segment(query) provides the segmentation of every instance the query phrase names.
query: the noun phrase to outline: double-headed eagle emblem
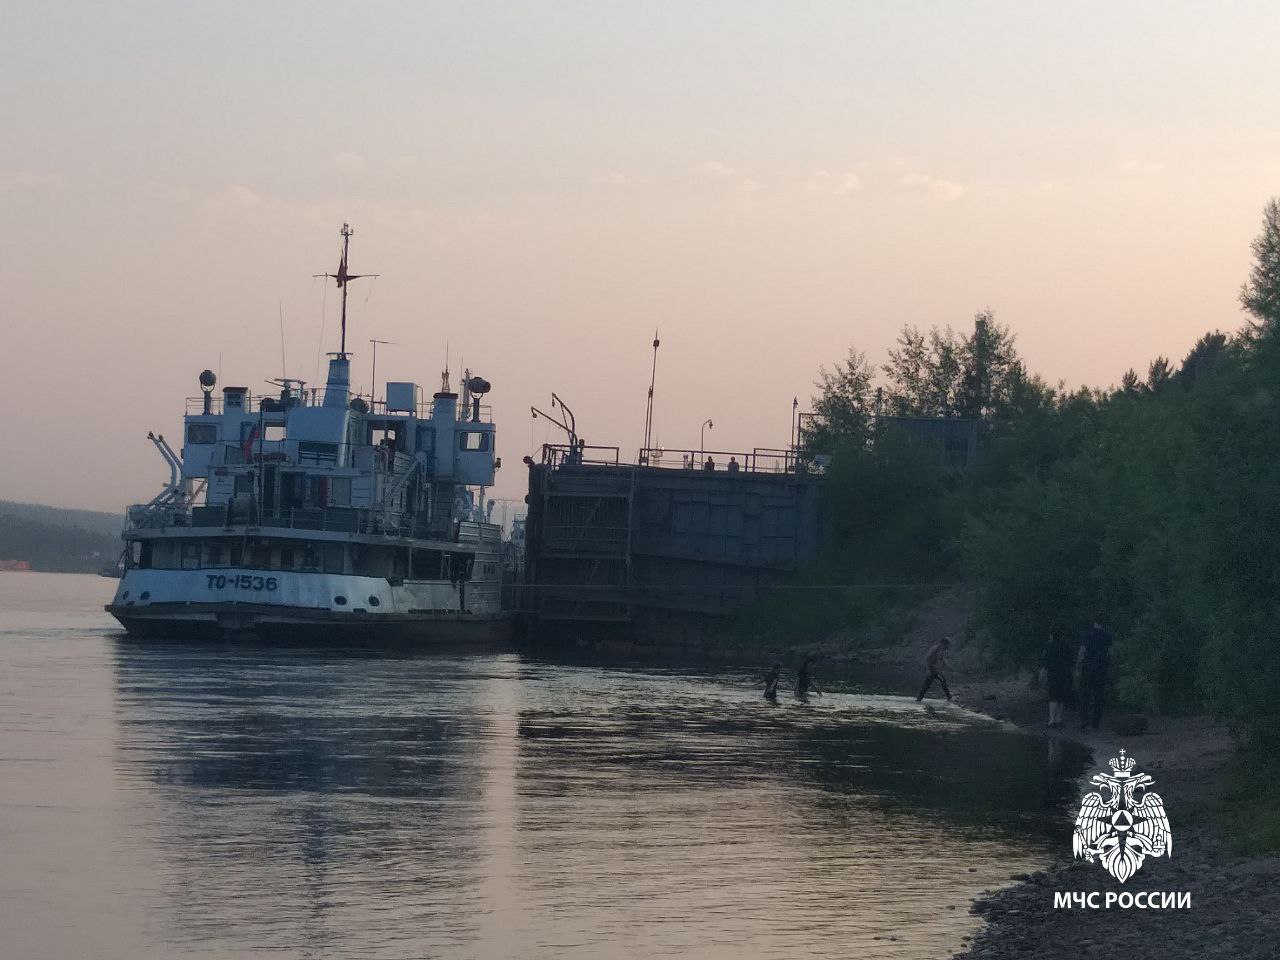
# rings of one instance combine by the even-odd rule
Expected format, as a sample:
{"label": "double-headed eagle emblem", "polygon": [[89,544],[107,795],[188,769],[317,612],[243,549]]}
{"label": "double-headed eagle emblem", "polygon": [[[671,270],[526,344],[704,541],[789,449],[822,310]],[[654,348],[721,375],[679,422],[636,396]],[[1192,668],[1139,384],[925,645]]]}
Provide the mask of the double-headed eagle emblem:
{"label": "double-headed eagle emblem", "polygon": [[1133,773],[1135,762],[1122,748],[1119,757],[1108,761],[1114,772],[1094,775],[1091,782],[1107,791],[1110,795],[1104,800],[1103,791],[1089,793],[1084,797],[1076,820],[1073,837],[1073,853],[1076,858],[1083,857],[1090,863],[1099,858],[1104,868],[1122,884],[1142,867],[1146,857],[1171,856],[1172,839],[1170,826],[1161,796],[1146,789],[1154,781],[1149,775]]}

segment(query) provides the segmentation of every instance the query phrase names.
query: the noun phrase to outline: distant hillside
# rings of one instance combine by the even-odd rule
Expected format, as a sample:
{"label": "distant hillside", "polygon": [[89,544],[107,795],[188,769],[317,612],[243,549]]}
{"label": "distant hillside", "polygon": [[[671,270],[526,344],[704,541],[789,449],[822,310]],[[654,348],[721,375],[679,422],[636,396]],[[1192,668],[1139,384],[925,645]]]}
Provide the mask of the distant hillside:
{"label": "distant hillside", "polygon": [[114,563],[123,549],[120,533],[123,526],[123,515],[52,507],[43,505],[0,501],[0,559],[28,560],[35,570],[54,572],[95,572]]}

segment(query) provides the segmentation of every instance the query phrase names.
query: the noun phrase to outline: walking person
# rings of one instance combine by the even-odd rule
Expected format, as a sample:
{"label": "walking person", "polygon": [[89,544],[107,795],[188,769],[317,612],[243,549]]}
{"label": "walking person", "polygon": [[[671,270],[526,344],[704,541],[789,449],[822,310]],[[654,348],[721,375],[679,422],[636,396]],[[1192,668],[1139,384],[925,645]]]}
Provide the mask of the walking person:
{"label": "walking person", "polygon": [[1082,636],[1078,658],[1079,674],[1079,701],[1080,729],[1096,729],[1100,727],[1110,663],[1110,650],[1114,639],[1095,617]]}
{"label": "walking person", "polygon": [[1055,629],[1050,632],[1050,638],[1041,660],[1041,667],[1044,672],[1049,704],[1049,714],[1048,725],[1051,729],[1063,726],[1063,714],[1066,703],[1071,699],[1074,660],[1073,649],[1060,630]]}
{"label": "walking person", "polygon": [[772,703],[777,703],[778,695],[777,689],[780,678],[781,663],[775,662],[765,675],[764,698]]}
{"label": "walking person", "polygon": [[917,702],[922,701],[934,682],[938,681],[947,700],[951,701],[951,695],[945,678],[941,672],[949,666],[946,659],[950,644],[949,636],[944,636],[930,648],[926,657],[926,664],[927,675],[924,683],[917,697]]}

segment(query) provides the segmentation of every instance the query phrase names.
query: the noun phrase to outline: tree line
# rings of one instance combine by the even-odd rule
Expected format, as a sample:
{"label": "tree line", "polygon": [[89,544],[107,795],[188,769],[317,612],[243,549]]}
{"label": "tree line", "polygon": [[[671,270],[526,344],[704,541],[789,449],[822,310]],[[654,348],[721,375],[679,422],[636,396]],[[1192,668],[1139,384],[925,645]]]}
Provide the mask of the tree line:
{"label": "tree line", "polygon": [[[1030,373],[1016,351],[1014,334],[988,311],[977,314],[971,332],[905,327],[879,371],[857,349],[818,378],[814,417],[801,442],[833,454],[827,481],[827,547],[817,575],[833,582],[965,581],[976,600],[972,628],[999,664],[1014,668],[1035,664],[1052,630],[1073,631],[1095,614],[1115,632],[1115,694],[1135,706],[1177,712],[1208,709],[1222,715],[1242,737],[1255,742],[1280,738],[1280,350],[1280,202],[1270,201],[1253,248],[1255,262],[1239,296],[1249,319],[1238,332],[1208,331],[1177,364],[1157,356],[1144,372],[1125,370],[1114,387],[1067,389]],[[934,444],[901,428],[895,417],[972,418],[980,423],[981,449],[976,465],[952,470],[939,458]]]}

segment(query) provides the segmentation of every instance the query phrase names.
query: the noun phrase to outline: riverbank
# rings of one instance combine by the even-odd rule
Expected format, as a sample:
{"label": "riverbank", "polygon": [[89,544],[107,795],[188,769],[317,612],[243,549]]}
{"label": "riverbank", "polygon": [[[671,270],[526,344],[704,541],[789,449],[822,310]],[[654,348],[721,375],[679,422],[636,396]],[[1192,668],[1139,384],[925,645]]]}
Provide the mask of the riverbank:
{"label": "riverbank", "polygon": [[[984,668],[980,651],[966,647],[961,638],[967,610],[961,596],[949,592],[923,606],[904,643],[875,653],[864,649],[859,656],[883,663],[919,663],[930,644],[945,632],[957,637],[951,677],[954,696],[960,705],[1014,724],[1038,736],[1071,739],[1089,748],[1093,759],[1080,784],[1083,796],[1090,777],[1123,747],[1155,781],[1152,788],[1162,796],[1173,828],[1171,857],[1148,860],[1138,875],[1121,886],[1098,865],[1072,859],[1070,843],[1071,823],[1064,823],[1060,857],[1048,868],[976,901],[970,910],[987,924],[955,960],[1010,960],[1027,956],[1043,960],[1076,960],[1093,957],[1123,957],[1127,960],[1165,960],[1184,957],[1219,957],[1250,960],[1276,957],[1280,925],[1280,857],[1236,852],[1240,838],[1227,835],[1235,805],[1250,802],[1250,797],[1233,802],[1229,794],[1235,752],[1226,728],[1207,717],[1149,717],[1145,734],[1121,736],[1105,720],[1101,731],[1080,731],[1075,713],[1069,711],[1065,729],[1048,728],[1044,692],[1033,688],[1029,677],[996,677]],[[1191,894],[1191,908],[1182,910],[1104,909],[1056,909],[1054,893],[1154,891]]]}
{"label": "riverbank", "polygon": [[[955,960],[1002,960],[1031,956],[1048,960],[1122,956],[1129,960],[1164,960],[1183,957],[1229,957],[1239,960],[1274,958],[1280,925],[1280,856],[1242,857],[1232,853],[1223,822],[1231,807],[1224,797],[1233,750],[1223,728],[1203,718],[1155,719],[1147,735],[1120,737],[1107,731],[1065,734],[1087,745],[1093,752],[1090,776],[1124,747],[1136,759],[1140,770],[1155,777],[1153,788],[1163,797],[1173,832],[1171,857],[1148,860],[1138,875],[1121,886],[1097,865],[1071,859],[1068,823],[1064,825],[1061,854],[1051,867],[976,901],[970,911],[986,920],[986,926]],[[1055,893],[1089,893],[1188,892],[1192,906],[1182,910],[1102,909],[1062,909],[1054,906]],[[1052,734],[1032,723],[1031,731]]]}
{"label": "riverbank", "polygon": [[[1280,856],[1239,853],[1240,836],[1230,836],[1229,822],[1237,807],[1266,797],[1230,797],[1234,748],[1226,728],[1208,717],[1147,717],[1148,729],[1140,735],[1119,735],[1106,717],[1101,731],[1081,731],[1072,710],[1063,729],[1048,728],[1045,697],[1028,676],[997,676],[985,665],[980,648],[963,640],[969,607],[960,590],[941,592],[916,612],[905,635],[889,645],[873,636],[837,636],[799,650],[833,667],[852,662],[887,673],[901,673],[905,693],[922,675],[927,649],[943,634],[954,637],[949,680],[955,702],[1039,736],[1078,741],[1093,757],[1079,784],[1081,796],[1091,788],[1088,780],[1124,747],[1164,800],[1174,834],[1171,857],[1148,860],[1138,875],[1121,886],[1098,865],[1072,859],[1070,821],[1063,820],[1059,858],[1047,868],[976,900],[970,910],[985,921],[985,926],[954,958],[958,960],[1075,960],[1120,957],[1130,960],[1213,957],[1252,960],[1275,958],[1280,930]],[[1111,909],[1061,909],[1054,906],[1054,893],[1086,893],[1189,892],[1192,906],[1187,910]]]}
{"label": "riverbank", "polygon": [[[1151,860],[1123,886],[1096,864],[1073,860],[1071,853],[1072,811],[1064,811],[1058,857],[1049,867],[1032,875],[1010,876],[1010,884],[976,899],[970,911],[986,923],[953,960],[1076,960],[1118,956],[1130,960],[1167,960],[1185,957],[1221,957],[1250,960],[1275,957],[1280,928],[1280,857],[1238,852],[1241,836],[1229,823],[1241,809],[1269,800],[1269,791],[1232,798],[1234,747],[1225,727],[1206,717],[1148,717],[1145,733],[1118,735],[1111,726],[1115,715],[1105,717],[1102,731],[1080,731],[1074,710],[1067,713],[1067,727],[1048,729],[1044,691],[1033,686],[1031,676],[1001,676],[990,669],[979,646],[964,640],[970,605],[956,588],[939,593],[912,613],[903,631],[890,638],[871,630],[853,631],[781,650],[731,642],[700,648],[701,656],[742,664],[780,660],[790,668],[802,657],[812,657],[819,682],[847,675],[878,675],[884,686],[912,696],[923,678],[925,654],[941,635],[954,637],[948,677],[956,703],[1044,738],[1070,740],[1085,746],[1093,755],[1079,784],[1081,796],[1092,788],[1087,781],[1124,747],[1164,800],[1173,833],[1172,856]],[[1189,892],[1190,910],[1055,909],[1054,893],[1086,893]]]}

